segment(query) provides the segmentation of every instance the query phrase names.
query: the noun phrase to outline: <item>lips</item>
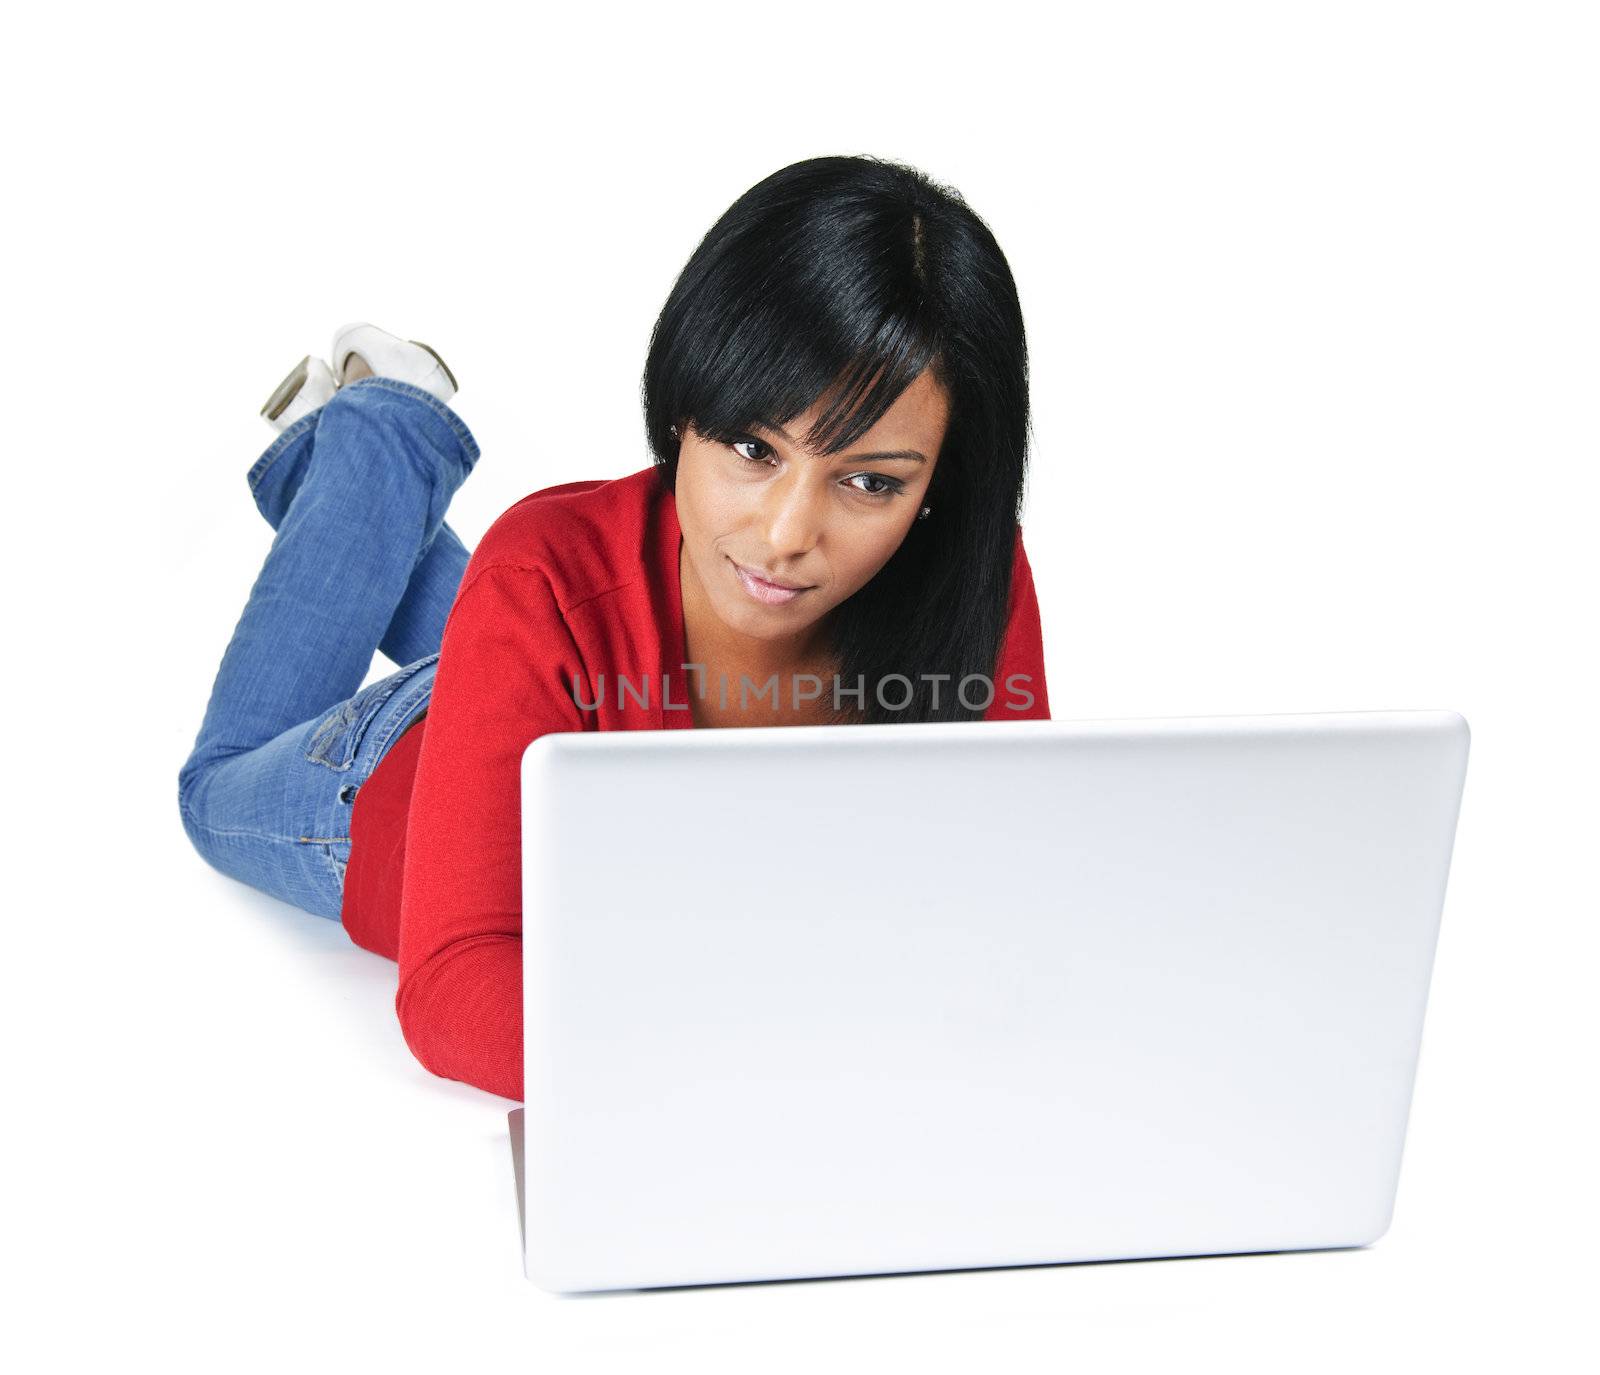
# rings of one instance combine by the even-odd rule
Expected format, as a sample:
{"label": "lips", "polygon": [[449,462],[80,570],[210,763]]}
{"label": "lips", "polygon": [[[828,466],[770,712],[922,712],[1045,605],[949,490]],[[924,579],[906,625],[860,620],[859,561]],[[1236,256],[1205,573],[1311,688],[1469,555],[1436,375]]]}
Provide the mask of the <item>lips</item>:
{"label": "lips", "polygon": [[812,589],[808,587],[785,587],[767,581],[730,559],[732,565],[742,585],[751,597],[765,605],[772,606],[785,605],[794,600],[804,592]]}

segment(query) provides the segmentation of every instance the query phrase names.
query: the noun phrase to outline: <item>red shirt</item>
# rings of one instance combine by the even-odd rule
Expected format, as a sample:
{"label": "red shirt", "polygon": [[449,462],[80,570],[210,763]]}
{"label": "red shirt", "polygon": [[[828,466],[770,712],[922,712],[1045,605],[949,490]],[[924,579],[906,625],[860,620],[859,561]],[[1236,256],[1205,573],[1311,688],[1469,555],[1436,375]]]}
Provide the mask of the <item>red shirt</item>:
{"label": "red shirt", "polygon": [[[588,730],[693,728],[679,578],[680,534],[672,493],[657,494],[654,466],[621,478],[568,483],[533,492],[496,519],[473,553],[449,615],[427,714],[393,742],[355,800],[341,920],[354,943],[399,961],[396,1008],[407,1045],[427,1070],[520,1101],[523,1085],[520,824],[520,761],[527,744],[545,733]],[[1018,526],[1007,625],[987,720],[1049,719],[1038,605]],[[1005,686],[1011,674],[1031,675],[1012,692]],[[1029,692],[1034,700],[1026,709],[1012,710]],[[618,693],[619,674],[635,686]]]}

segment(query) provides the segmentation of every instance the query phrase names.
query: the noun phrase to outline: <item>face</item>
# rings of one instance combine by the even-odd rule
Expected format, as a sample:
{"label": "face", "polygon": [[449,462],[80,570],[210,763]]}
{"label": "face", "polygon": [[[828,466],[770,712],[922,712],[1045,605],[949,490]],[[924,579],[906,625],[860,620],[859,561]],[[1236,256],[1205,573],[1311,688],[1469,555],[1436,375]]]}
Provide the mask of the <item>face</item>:
{"label": "face", "polygon": [[827,457],[802,448],[799,442],[825,409],[826,396],[780,432],[757,424],[731,445],[706,439],[684,423],[674,498],[683,537],[681,561],[686,619],[713,614],[723,639],[760,641],[774,657],[801,657],[820,642],[826,615],[871,580],[893,555],[916,519],[936,466],[949,418],[949,397],[930,371],[922,373],[879,420],[846,451]]}

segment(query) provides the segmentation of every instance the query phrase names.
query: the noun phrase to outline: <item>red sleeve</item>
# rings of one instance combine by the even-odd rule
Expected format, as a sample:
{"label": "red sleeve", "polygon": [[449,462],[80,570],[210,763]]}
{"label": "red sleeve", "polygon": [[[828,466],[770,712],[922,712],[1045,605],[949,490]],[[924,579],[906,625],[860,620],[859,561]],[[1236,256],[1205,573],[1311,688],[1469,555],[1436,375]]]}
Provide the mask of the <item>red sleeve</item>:
{"label": "red sleeve", "polygon": [[994,698],[983,720],[1006,720],[1050,719],[1039,608],[1030,566],[1023,543],[1022,527],[1017,525],[1005,636],[997,663]]}
{"label": "red sleeve", "polygon": [[476,569],[470,563],[447,621],[411,798],[401,902],[397,1012],[406,1042],[424,1068],[518,1101],[523,1091],[522,1035],[520,765],[525,746],[543,734],[584,729],[583,714],[571,694],[571,683],[584,678],[580,655],[543,570],[495,562]]}

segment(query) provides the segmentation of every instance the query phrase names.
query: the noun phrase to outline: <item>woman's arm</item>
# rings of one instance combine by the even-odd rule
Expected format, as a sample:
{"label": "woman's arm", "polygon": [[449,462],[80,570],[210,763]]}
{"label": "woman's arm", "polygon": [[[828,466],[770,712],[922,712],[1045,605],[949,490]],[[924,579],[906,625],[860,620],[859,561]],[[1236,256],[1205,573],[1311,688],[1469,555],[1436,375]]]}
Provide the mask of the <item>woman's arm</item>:
{"label": "woman's arm", "polygon": [[985,720],[1050,719],[1042,640],[1040,613],[1034,584],[1019,525],[1016,532],[1006,632],[997,663],[994,700],[984,715]]}
{"label": "woman's arm", "polygon": [[397,1009],[404,1037],[418,1060],[431,1072],[519,1101],[523,1094],[520,767],[525,746],[545,733],[584,730],[584,715],[571,695],[572,681],[584,682],[582,661],[545,572],[537,567],[491,562],[468,568],[446,624],[410,805],[401,907]]}
{"label": "woman's arm", "polygon": [[[544,733],[585,730],[586,719],[571,694],[571,683],[586,681],[583,664],[545,572],[536,566],[479,561],[474,556],[447,622],[411,798],[401,908],[397,1010],[407,1045],[429,1071],[520,1101],[523,1092],[520,765],[525,746]],[[1016,538],[1007,628],[995,676],[995,697],[984,718],[999,721],[1049,718],[1038,604],[1019,526]]]}

